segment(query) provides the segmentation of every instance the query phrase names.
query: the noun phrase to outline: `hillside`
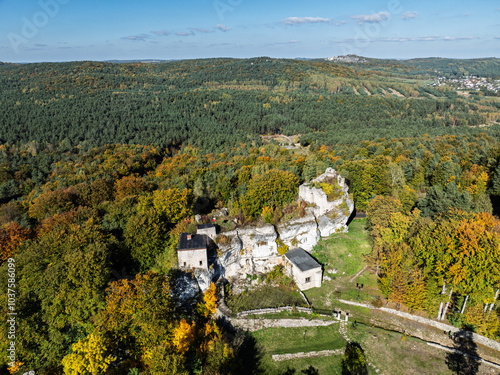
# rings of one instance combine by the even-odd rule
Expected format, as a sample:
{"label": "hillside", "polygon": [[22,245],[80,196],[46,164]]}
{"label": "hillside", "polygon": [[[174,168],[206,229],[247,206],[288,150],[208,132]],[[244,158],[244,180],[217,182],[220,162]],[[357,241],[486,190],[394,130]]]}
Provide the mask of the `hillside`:
{"label": "hillside", "polygon": [[399,76],[413,78],[419,77],[426,78],[440,76],[444,76],[448,78],[454,78],[471,75],[496,79],[500,78],[500,59],[496,58],[468,59],[430,58],[421,58],[401,60],[387,59],[377,59],[357,57],[354,61],[363,61],[362,64],[356,63],[350,63],[349,60],[343,62],[340,58],[338,62],[355,69],[359,64],[361,69],[370,69],[376,71],[382,72],[391,76]]}
{"label": "hillside", "polygon": [[[0,65],[0,282],[15,292],[0,294],[1,306],[17,313],[15,360],[2,357],[0,372],[18,375],[32,370],[44,375],[79,373],[84,360],[94,364],[101,374],[280,374],[318,365],[319,373],[335,373],[341,365],[341,353],[349,337],[360,341],[372,365],[386,373],[405,373],[387,362],[385,353],[405,358],[407,332],[414,332],[431,341],[453,346],[450,338],[425,328],[396,323],[351,302],[371,303],[409,312],[499,340],[500,220],[492,214],[500,212],[500,98],[486,91],[429,85],[434,79],[401,74],[398,69],[377,72],[374,63],[353,65],[321,61],[278,60],[265,57],[250,59],[212,59],[146,63],[79,62],[55,64]],[[337,308],[350,313],[349,322],[336,329],[286,330],[287,344],[275,343],[276,331],[251,334],[227,325],[215,313],[220,290],[224,288],[228,307],[238,310],[306,303],[292,280],[263,253],[271,248],[281,254],[296,246],[307,247],[324,267],[323,285],[306,291],[313,308],[329,312]],[[197,224],[215,223],[221,231],[205,262],[210,275],[227,275],[227,285],[211,285],[212,276],[203,279],[204,295],[191,285],[196,272],[179,269],[178,244],[182,234],[196,234]],[[316,341],[314,348],[338,350],[338,357],[270,363],[272,353],[305,352],[305,337]],[[430,367],[446,371],[445,354],[433,356],[419,344],[420,364],[404,364],[424,373]],[[322,200],[297,201],[307,182]],[[349,233],[341,233],[353,207],[367,218],[350,222]],[[321,181],[313,180],[331,167],[340,174]],[[4,334],[0,347],[5,353],[11,345]],[[498,353],[481,349],[479,355],[495,358]],[[405,334],[387,333],[371,325],[400,331]],[[0,326],[6,332],[14,326],[5,319]],[[238,272],[239,280],[229,280],[231,267]],[[320,233],[332,235],[318,243]],[[336,221],[338,225],[329,225],[324,216]],[[356,331],[356,321],[367,324]],[[289,318],[300,318],[291,309]]]}
{"label": "hillside", "polygon": [[390,66],[369,64],[361,68],[324,61],[309,61],[263,58],[248,59],[209,59],[177,61],[161,63],[122,63],[84,62],[29,64],[9,64],[0,66],[0,141],[10,143],[35,141],[41,143],[93,146],[119,142],[174,148],[186,143],[208,150],[225,149],[227,145],[248,141],[260,145],[259,134],[302,134],[301,143],[308,144],[320,138],[326,145],[349,144],[366,139],[408,136],[475,133],[473,127],[492,124],[500,118],[498,100],[481,95],[468,98],[458,96],[456,90],[445,87],[434,88],[417,79],[400,79],[372,69]]}

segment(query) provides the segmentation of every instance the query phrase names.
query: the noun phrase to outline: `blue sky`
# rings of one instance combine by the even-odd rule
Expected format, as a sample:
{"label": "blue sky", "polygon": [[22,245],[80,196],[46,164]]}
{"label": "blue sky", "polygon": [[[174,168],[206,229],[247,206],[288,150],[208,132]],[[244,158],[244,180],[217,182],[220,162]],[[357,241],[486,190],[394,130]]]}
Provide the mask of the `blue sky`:
{"label": "blue sky", "polygon": [[445,57],[465,58],[482,57],[500,57],[500,2],[491,0],[464,1],[460,0],[358,0],[354,1],[320,0],[297,1],[291,0],[185,0],[175,2],[154,0],[0,0],[0,61],[15,62],[129,59],[178,59],[185,58],[266,56],[277,57],[324,57],[353,53],[364,56],[380,58]]}

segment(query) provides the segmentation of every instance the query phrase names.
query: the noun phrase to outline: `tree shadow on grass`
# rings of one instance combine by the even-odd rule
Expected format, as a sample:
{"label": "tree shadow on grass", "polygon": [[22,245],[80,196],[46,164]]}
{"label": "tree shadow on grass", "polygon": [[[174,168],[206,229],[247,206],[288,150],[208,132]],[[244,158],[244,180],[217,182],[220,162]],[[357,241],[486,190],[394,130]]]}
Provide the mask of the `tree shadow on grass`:
{"label": "tree shadow on grass", "polygon": [[478,373],[480,363],[480,359],[477,352],[477,345],[473,342],[472,332],[463,330],[461,330],[454,335],[454,352],[446,354],[446,363],[449,369],[458,375],[474,375]]}
{"label": "tree shadow on grass", "polygon": [[[311,365],[308,368],[300,371],[300,374],[309,375],[319,375],[319,371]],[[299,375],[299,374],[296,369],[288,367],[283,372],[279,372],[279,375]]]}

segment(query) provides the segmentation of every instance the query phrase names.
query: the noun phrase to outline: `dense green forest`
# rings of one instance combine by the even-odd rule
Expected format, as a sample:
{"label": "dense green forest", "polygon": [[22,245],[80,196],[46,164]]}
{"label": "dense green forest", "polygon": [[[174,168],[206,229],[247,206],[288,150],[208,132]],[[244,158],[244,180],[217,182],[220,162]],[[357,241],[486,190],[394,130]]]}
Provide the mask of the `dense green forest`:
{"label": "dense green forest", "polygon": [[[19,375],[32,368],[41,374],[81,374],[85,366],[95,366],[97,373],[202,374],[259,373],[258,349],[249,337],[218,322],[214,316],[217,293],[214,286],[187,307],[174,292],[178,277],[176,250],[179,233],[195,230],[195,214],[207,215],[215,208],[228,207],[229,215],[244,224],[267,221],[276,224],[297,207],[294,201],[300,185],[333,167],[346,177],[357,211],[366,212],[375,247],[367,259],[385,297],[435,318],[446,303],[449,321],[498,340],[500,336],[496,290],[500,288],[500,221],[493,214],[499,212],[500,176],[499,99],[482,95],[466,99],[450,89],[431,89],[419,82],[408,82],[373,71],[325,62],[261,59],[216,59],[147,64],[118,64],[91,62],[0,66],[0,279],[3,286],[11,283],[9,273],[15,262],[17,328],[16,365],[8,370]],[[287,148],[263,135],[289,134],[301,144]],[[276,193],[277,185],[282,191],[272,204],[262,198]],[[0,299],[6,314],[10,296],[2,292]],[[2,335],[0,350],[5,353],[11,343]],[[6,371],[8,360],[2,356],[1,368]],[[2,329],[7,332],[9,323],[2,321]],[[492,314],[483,313],[496,303]]]}
{"label": "dense green forest", "polygon": [[157,64],[116,64],[95,62],[54,64],[4,65],[0,68],[0,141],[10,143],[35,141],[41,143],[80,145],[87,148],[112,143],[154,145],[162,148],[175,147],[188,143],[205,151],[214,151],[239,142],[253,142],[258,146],[260,134],[302,134],[302,142],[312,142],[321,137],[321,145],[349,144],[366,139],[417,136],[424,133],[435,135],[473,133],[473,127],[498,121],[498,101],[490,100],[469,101],[459,98],[454,90],[439,90],[417,84],[408,84],[378,76],[368,70],[358,71],[337,64],[260,58],[247,60],[217,59],[173,62]]}

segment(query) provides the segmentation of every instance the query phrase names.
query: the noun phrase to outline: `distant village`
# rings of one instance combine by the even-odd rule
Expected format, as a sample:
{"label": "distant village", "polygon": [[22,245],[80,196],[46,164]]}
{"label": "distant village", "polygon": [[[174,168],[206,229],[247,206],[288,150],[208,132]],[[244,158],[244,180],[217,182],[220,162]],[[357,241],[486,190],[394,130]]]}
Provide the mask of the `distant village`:
{"label": "distant village", "polygon": [[438,77],[436,81],[431,84],[433,87],[452,86],[461,89],[479,90],[482,88],[492,91],[499,92],[500,90],[500,80],[494,80],[483,77],[471,76],[466,76],[459,78],[449,79],[445,77]]}

